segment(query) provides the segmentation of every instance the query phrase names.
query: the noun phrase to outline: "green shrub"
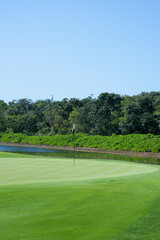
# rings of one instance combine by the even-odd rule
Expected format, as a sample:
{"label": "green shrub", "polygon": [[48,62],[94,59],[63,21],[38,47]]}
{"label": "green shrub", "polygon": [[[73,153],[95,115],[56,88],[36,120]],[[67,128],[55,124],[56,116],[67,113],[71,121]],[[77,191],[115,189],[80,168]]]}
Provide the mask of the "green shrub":
{"label": "green shrub", "polygon": [[40,144],[45,144],[55,146],[69,146],[73,147],[74,145],[74,140],[77,147],[86,147],[103,149],[110,150],[117,150],[121,151],[125,150],[129,151],[146,152],[160,152],[160,135],[144,134],[140,134],[118,135],[106,136],[94,135],[96,136],[79,133],[75,134],[75,137],[73,134],[63,135],[59,135],[59,134],[52,136],[27,136],[26,134],[14,133],[0,133],[0,142],[17,143]]}

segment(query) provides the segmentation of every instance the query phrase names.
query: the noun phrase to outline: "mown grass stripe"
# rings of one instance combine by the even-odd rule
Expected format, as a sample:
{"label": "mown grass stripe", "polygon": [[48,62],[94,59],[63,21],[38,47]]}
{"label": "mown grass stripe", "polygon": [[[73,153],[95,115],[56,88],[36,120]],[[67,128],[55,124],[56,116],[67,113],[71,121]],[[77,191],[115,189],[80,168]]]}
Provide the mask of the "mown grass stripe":
{"label": "mown grass stripe", "polygon": [[134,174],[139,174],[155,171],[158,169],[154,166],[151,166],[139,164],[125,162],[113,161],[101,161],[81,160],[77,159],[75,167],[73,164],[73,159],[63,160],[65,159],[58,159],[38,158],[40,159],[28,158],[29,159],[24,158],[20,159],[0,158],[0,162],[4,163],[0,171],[1,172],[0,179],[0,184],[6,184],[31,182],[35,182],[50,181],[50,182],[59,181],[72,180],[70,181],[80,180],[100,178],[110,177],[117,176],[122,176]]}

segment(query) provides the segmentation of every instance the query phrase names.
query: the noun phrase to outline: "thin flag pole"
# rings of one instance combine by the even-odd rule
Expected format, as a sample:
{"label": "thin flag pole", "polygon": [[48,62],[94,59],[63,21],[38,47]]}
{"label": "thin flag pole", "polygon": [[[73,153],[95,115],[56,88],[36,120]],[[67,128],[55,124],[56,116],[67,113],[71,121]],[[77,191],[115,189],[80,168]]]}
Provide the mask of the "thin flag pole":
{"label": "thin flag pole", "polygon": [[75,124],[73,124],[72,132],[74,136],[74,160],[73,164],[75,167]]}
{"label": "thin flag pole", "polygon": [[75,165],[75,133],[74,135],[74,167]]}

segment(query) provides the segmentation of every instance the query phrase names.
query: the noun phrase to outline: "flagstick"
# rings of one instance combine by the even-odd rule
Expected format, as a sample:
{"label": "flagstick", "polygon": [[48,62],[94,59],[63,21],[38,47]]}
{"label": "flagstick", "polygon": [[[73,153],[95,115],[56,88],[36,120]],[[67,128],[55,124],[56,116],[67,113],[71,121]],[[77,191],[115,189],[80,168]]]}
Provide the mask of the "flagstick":
{"label": "flagstick", "polygon": [[75,165],[75,133],[74,135],[74,167]]}
{"label": "flagstick", "polygon": [[73,164],[75,167],[75,122],[73,125],[72,132],[74,136],[74,160]]}

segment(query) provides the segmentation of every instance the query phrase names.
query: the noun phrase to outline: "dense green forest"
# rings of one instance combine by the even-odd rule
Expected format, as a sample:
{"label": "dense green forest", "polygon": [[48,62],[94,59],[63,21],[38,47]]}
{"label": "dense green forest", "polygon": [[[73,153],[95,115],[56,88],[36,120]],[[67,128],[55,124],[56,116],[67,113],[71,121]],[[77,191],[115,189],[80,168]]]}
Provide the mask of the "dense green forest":
{"label": "dense green forest", "polygon": [[0,132],[13,133],[21,133],[29,135],[46,135],[51,136],[57,134],[62,134],[62,135],[70,133],[74,122],[76,123],[76,133],[85,133],[91,135],[98,135],[109,136],[113,134],[119,135],[120,134],[124,135],[133,133],[144,134],[150,133],[156,135],[160,135],[160,92],[151,92],[149,93],[145,92],[138,95],[132,96],[122,96],[118,94],[103,93],[98,96],[98,98],[94,98],[91,96],[81,100],[76,98],[66,99],[66,98],[61,101],[55,101],[52,99],[33,101],[29,99],[24,99],[14,100],[6,104],[3,100],[0,100]]}

